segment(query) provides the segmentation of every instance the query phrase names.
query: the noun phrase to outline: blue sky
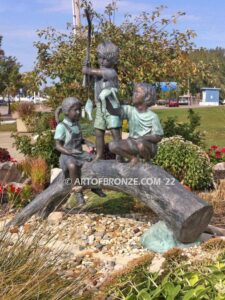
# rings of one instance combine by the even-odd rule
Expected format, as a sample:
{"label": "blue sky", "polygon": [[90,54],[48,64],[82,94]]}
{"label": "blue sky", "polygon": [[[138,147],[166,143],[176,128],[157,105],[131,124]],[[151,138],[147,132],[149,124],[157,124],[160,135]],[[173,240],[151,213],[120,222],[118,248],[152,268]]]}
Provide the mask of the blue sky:
{"label": "blue sky", "polygon": [[[59,30],[65,30],[67,22],[72,22],[71,0],[0,0],[0,34],[3,35],[3,48],[7,55],[11,55],[16,56],[23,66],[21,71],[28,71],[32,69],[36,54],[33,42],[37,39],[36,30],[45,28],[49,26],[53,26]],[[169,8],[164,13],[168,15],[172,14],[179,10],[186,12],[186,16],[180,18],[177,27],[180,29],[194,29],[198,35],[195,42],[198,47],[202,46],[210,48],[218,46],[225,47],[225,0],[163,0],[121,0],[118,4],[119,10],[116,14],[116,22],[120,22],[125,13],[129,13],[135,15],[142,11],[151,11],[154,7],[163,4]],[[94,6],[99,12],[109,1],[107,0],[93,0]]]}

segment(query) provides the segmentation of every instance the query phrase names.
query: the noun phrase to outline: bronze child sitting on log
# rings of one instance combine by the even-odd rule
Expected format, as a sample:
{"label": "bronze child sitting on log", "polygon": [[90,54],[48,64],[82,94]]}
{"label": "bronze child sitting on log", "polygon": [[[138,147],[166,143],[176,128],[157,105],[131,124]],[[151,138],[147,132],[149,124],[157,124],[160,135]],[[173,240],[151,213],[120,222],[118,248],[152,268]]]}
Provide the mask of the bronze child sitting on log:
{"label": "bronze child sitting on log", "polygon": [[151,111],[150,106],[155,105],[156,98],[156,94],[155,87],[149,84],[143,83],[139,83],[134,85],[133,99],[133,106],[129,105],[123,105],[118,108],[114,108],[110,101],[111,96],[111,92],[108,90],[107,98],[107,102],[106,107],[110,114],[120,116],[121,119],[127,119],[129,128],[129,138],[124,140],[117,141],[113,141],[109,144],[109,148],[111,152],[124,157],[131,158],[131,163],[135,164],[139,161],[139,157],[146,160],[152,159],[156,155],[157,149],[157,143],[162,140],[163,134],[163,130],[158,117],[155,113]]}
{"label": "bronze child sitting on log", "polygon": [[[85,161],[90,161],[94,158],[90,154],[82,150],[82,145],[85,144],[89,147],[93,147],[93,144],[84,139],[83,139],[79,121],[81,114],[81,104],[77,98],[73,97],[68,97],[63,101],[61,106],[56,110],[56,119],[58,123],[54,136],[56,148],[61,154],[59,160],[60,166],[65,174],[65,176],[67,179],[69,174],[70,181],[69,183],[73,185],[72,191],[75,191],[78,206],[85,204],[85,202],[82,191],[82,186],[80,182],[81,174],[81,167]],[[100,196],[104,197],[106,195],[99,189],[93,189],[91,190]],[[65,116],[62,122],[59,122],[59,115],[62,110]]]}
{"label": "bronze child sitting on log", "polygon": [[104,147],[104,140],[105,130],[110,130],[112,134],[114,141],[119,141],[121,138],[121,126],[122,128],[121,118],[117,115],[111,115],[106,109],[105,96],[104,89],[110,90],[111,94],[111,100],[114,107],[118,108],[120,104],[116,94],[117,94],[118,82],[118,77],[117,73],[115,69],[115,65],[117,64],[119,51],[116,45],[109,41],[106,41],[100,44],[99,44],[97,48],[98,60],[100,67],[99,69],[91,68],[84,66],[83,69],[83,73],[90,76],[94,77],[95,83],[94,87],[95,95],[96,112],[96,116],[94,124],[96,140],[96,146],[97,154],[95,160],[103,159]]}

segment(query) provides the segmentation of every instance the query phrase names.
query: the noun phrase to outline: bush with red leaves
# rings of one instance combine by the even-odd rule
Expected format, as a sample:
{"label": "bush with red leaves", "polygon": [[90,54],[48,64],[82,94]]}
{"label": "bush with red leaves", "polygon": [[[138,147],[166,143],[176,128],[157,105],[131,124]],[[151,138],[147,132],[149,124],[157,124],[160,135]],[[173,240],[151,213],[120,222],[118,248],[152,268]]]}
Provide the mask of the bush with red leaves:
{"label": "bush with red leaves", "polygon": [[9,152],[8,153],[7,149],[3,148],[0,148],[0,162],[12,161],[11,160],[11,158]]}

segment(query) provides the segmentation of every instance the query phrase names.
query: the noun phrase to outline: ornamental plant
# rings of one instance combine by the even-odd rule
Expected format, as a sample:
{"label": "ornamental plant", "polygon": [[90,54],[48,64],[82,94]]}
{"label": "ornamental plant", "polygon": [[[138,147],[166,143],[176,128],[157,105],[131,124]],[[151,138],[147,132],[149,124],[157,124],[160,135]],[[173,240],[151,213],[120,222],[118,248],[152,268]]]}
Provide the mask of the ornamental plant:
{"label": "ornamental plant", "polygon": [[17,208],[22,207],[27,204],[27,203],[30,199],[32,193],[32,189],[31,186],[27,185],[20,187],[13,184],[11,184],[7,186],[6,185],[5,190],[7,195],[7,199],[9,204],[11,208]]}
{"label": "ornamental plant", "polygon": [[198,260],[194,262],[187,262],[175,263],[167,265],[164,264],[162,268],[163,272],[150,272],[148,265],[140,266],[139,269],[135,269],[127,274],[122,273],[123,269],[121,270],[119,274],[114,273],[111,277],[111,281],[108,280],[107,285],[103,286],[98,290],[97,295],[94,299],[108,299],[129,300],[159,300],[163,299],[170,300],[193,300],[208,299],[221,300],[225,299],[225,256],[223,251],[219,256],[210,261],[206,259]]}
{"label": "ornamental plant", "polygon": [[155,163],[163,168],[170,173],[178,180],[189,187],[194,190],[205,190],[209,189],[213,187],[213,178],[212,165],[208,156],[207,153],[198,146],[189,141],[185,141],[181,136],[175,136],[170,138],[164,138],[158,145],[158,151],[156,156],[154,160]]}
{"label": "ornamental plant", "polygon": [[43,158],[39,157],[35,159],[32,159],[31,162],[31,171],[30,169],[31,174],[32,188],[33,188],[35,192],[42,192],[48,180],[49,174],[49,170],[48,166],[46,162]]}
{"label": "ornamental plant", "polygon": [[31,178],[31,185],[35,193],[36,192],[41,192],[49,181],[50,177],[50,170],[46,160],[40,157],[35,158],[29,157],[27,157],[18,164],[18,167],[26,176]]}
{"label": "ornamental plant", "polygon": [[10,161],[11,158],[9,153],[7,149],[3,148],[0,148],[0,162],[3,162]]}
{"label": "ornamental plant", "polygon": [[208,153],[210,160],[213,164],[219,163],[221,162],[225,162],[225,147],[220,148],[216,145],[212,145],[208,151],[207,153]]}
{"label": "ornamental plant", "polygon": [[33,114],[35,109],[35,107],[33,103],[31,102],[21,102],[17,105],[16,110],[18,111],[19,115],[22,119],[24,119],[29,116]]}
{"label": "ornamental plant", "polygon": [[45,159],[49,167],[58,167],[59,155],[59,154],[55,148],[54,133],[50,130],[46,130],[38,135],[37,139],[34,143],[30,136],[21,136],[18,134],[12,134],[12,136],[15,140],[14,144],[17,150],[18,150],[26,156],[28,156],[34,158],[41,157]]}

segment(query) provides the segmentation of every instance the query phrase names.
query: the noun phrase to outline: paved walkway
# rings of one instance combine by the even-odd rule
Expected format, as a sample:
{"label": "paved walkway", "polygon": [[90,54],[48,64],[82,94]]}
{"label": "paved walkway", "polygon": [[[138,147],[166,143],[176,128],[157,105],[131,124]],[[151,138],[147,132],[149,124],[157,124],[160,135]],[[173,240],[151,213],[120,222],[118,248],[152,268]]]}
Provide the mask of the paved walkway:
{"label": "paved walkway", "polygon": [[20,153],[13,146],[14,140],[11,136],[11,132],[0,132],[0,147],[5,148],[9,151],[10,155],[18,161],[22,160],[24,157],[24,155]]}

